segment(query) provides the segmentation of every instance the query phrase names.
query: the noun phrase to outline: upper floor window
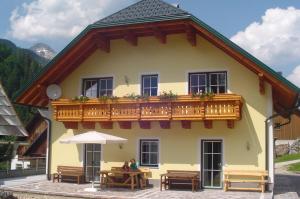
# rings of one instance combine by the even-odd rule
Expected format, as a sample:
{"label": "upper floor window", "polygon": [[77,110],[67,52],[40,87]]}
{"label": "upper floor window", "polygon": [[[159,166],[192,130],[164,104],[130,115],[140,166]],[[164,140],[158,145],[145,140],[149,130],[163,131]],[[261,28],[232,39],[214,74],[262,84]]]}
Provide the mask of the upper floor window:
{"label": "upper floor window", "polygon": [[105,78],[97,78],[83,79],[83,90],[82,94],[90,98],[95,98],[101,96],[111,96],[113,91],[113,79],[112,77],[109,77]]}
{"label": "upper floor window", "polygon": [[157,96],[158,88],[158,75],[143,75],[142,78],[142,95],[151,96]]}
{"label": "upper floor window", "polygon": [[226,93],[227,91],[227,73],[225,72],[206,72],[204,73],[190,73],[189,76],[189,93],[199,93],[203,92],[203,93],[207,92],[220,93]]}

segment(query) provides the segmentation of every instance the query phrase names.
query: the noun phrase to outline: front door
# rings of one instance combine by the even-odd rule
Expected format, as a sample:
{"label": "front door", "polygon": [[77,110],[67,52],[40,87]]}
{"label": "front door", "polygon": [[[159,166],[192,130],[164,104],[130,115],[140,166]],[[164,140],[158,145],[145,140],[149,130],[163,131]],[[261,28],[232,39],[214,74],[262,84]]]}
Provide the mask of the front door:
{"label": "front door", "polygon": [[99,181],[99,175],[101,158],[101,144],[86,144],[85,147],[85,171],[86,181],[89,182],[93,180],[94,177],[94,181]]}
{"label": "front door", "polygon": [[202,186],[205,188],[221,188],[222,186],[222,141],[218,140],[203,140],[201,144],[202,146]]}

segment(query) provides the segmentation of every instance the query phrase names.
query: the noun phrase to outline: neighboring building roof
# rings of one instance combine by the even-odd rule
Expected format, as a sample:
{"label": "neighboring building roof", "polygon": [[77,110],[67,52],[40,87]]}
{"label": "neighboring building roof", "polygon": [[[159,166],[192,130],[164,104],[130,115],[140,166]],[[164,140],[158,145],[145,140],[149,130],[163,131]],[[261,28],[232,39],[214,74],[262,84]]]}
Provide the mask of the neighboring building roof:
{"label": "neighboring building roof", "polygon": [[30,82],[22,89],[18,96],[16,101],[21,104],[27,104],[35,106],[46,106],[49,100],[40,98],[36,95],[46,92],[43,84],[59,83],[73,70],[90,54],[96,49],[88,45],[99,45],[99,40],[95,40],[95,36],[103,38],[108,40],[108,45],[106,41],[100,41],[106,44],[106,52],[109,52],[109,40],[113,39],[119,39],[128,37],[132,37],[132,32],[137,36],[147,36],[151,35],[157,36],[155,30],[159,34],[158,37],[163,34],[179,33],[183,33],[190,28],[197,31],[198,34],[206,39],[255,73],[262,75],[264,79],[272,85],[273,93],[273,97],[275,110],[279,112],[285,109],[291,108],[295,105],[299,95],[300,89],[266,65],[221,34],[203,22],[187,12],[160,0],[143,0],[90,25],[85,29],[67,46]]}
{"label": "neighboring building roof", "polygon": [[6,135],[23,136],[27,136],[27,133],[21,122],[18,117],[14,109],[3,88],[1,84],[0,85],[0,135]]}
{"label": "neighboring building roof", "polygon": [[169,16],[167,17],[174,16],[186,16],[190,15],[189,13],[171,5],[164,2],[160,0],[144,0],[136,3],[113,14],[98,21],[93,24],[96,25],[102,25],[106,24],[119,23],[124,21],[142,19],[153,18],[158,17]]}
{"label": "neighboring building roof", "polygon": [[[41,156],[45,156],[46,154],[47,142],[46,144],[47,138],[47,129],[46,129],[30,144],[27,149],[22,156],[37,156],[37,155]],[[40,149],[42,150],[37,150]]]}

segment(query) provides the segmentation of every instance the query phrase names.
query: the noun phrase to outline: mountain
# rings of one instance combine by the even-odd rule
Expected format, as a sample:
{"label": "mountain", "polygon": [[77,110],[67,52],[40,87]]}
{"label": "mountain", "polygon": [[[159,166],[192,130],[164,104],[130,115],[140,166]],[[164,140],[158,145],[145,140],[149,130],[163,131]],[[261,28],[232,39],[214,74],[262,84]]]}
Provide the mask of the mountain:
{"label": "mountain", "polygon": [[42,43],[38,43],[29,48],[31,50],[41,57],[42,57],[49,61],[50,60],[56,55],[56,53],[51,47],[46,44]]}
{"label": "mountain", "polygon": [[[0,39],[0,80],[6,92],[11,101],[16,95],[19,90],[41,70],[43,65],[37,60],[41,59],[45,59],[40,57],[30,50],[17,47],[15,44],[8,40]],[[29,121],[31,117],[30,108],[18,105],[15,105],[16,110],[21,120],[25,123]]]}

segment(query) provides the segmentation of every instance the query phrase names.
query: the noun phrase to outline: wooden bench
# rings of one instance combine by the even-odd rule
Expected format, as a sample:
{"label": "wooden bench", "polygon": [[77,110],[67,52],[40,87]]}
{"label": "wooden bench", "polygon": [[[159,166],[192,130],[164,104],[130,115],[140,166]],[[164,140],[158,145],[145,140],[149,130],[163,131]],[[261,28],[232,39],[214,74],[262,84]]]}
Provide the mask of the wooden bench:
{"label": "wooden bench", "polygon": [[[258,191],[265,192],[265,186],[267,182],[266,178],[268,175],[268,171],[261,170],[225,170],[224,173],[224,191],[233,190],[241,190],[254,191]],[[257,187],[234,187],[233,188],[232,183],[255,183],[259,186]]]}
{"label": "wooden bench", "polygon": [[174,185],[191,185],[192,189],[192,191],[194,191],[198,189],[200,185],[200,172],[198,171],[194,171],[176,170],[167,170],[167,173],[161,175],[161,179],[160,190],[162,190],[162,186],[164,186],[164,189],[170,188]]}
{"label": "wooden bench", "polygon": [[66,179],[63,179],[63,177],[68,177],[68,180],[72,180],[72,177],[74,181],[77,181],[77,184],[81,184],[80,183],[85,181],[84,176],[84,168],[82,167],[64,166],[58,166],[57,169],[57,173],[54,173],[53,176],[53,181],[54,183],[56,179],[58,183],[59,182]]}

